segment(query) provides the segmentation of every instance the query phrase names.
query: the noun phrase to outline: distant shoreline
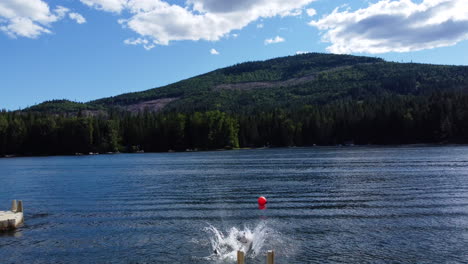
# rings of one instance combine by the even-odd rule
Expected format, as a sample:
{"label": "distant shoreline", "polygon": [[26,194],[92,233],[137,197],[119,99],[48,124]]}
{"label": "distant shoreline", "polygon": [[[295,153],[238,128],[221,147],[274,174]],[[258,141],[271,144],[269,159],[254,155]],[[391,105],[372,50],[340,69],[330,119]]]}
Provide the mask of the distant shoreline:
{"label": "distant shoreline", "polygon": [[357,145],[359,144],[351,145],[326,145],[304,146],[291,146],[287,147],[283,146],[273,147],[251,147],[228,149],[199,150],[190,150],[178,151],[172,150],[160,152],[118,152],[96,153],[90,153],[86,154],[82,153],[69,154],[51,155],[8,155],[0,156],[0,159],[25,158],[32,157],[62,157],[85,156],[110,155],[129,154],[152,154],[175,153],[208,152],[214,152],[244,150],[250,150],[273,149],[291,149],[298,148],[296,149],[319,148],[341,148],[345,149],[354,148],[370,147],[381,148],[416,147],[446,147],[450,146],[457,147],[464,147],[468,146],[468,144],[454,143],[416,143],[412,144],[395,144],[379,145],[375,144]]}

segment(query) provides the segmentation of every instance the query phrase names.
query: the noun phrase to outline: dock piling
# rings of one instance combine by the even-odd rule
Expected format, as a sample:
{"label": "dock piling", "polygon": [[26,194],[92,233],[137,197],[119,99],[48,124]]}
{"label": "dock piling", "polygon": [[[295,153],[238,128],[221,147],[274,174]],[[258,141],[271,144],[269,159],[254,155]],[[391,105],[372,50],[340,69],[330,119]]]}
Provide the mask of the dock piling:
{"label": "dock piling", "polygon": [[13,200],[12,203],[11,211],[13,212],[17,212],[17,207],[18,209],[17,205],[17,201],[15,200]]}
{"label": "dock piling", "polygon": [[237,250],[237,264],[245,264],[245,256],[244,252],[239,250],[238,252]]}
{"label": "dock piling", "polygon": [[22,200],[19,200],[17,203],[17,210],[16,212],[24,213],[23,212],[23,204]]}
{"label": "dock piling", "polygon": [[23,205],[22,201],[13,200],[11,204],[11,211],[0,211],[0,232],[2,231],[6,231],[14,229],[18,227],[22,224],[24,223]]}
{"label": "dock piling", "polygon": [[[239,250],[238,252],[237,250],[237,264],[245,264],[245,254],[244,252]],[[274,264],[274,255],[275,255],[273,250],[269,250],[267,253],[267,264]]]}
{"label": "dock piling", "polygon": [[273,250],[269,250],[267,253],[267,264],[274,264],[274,252]]}

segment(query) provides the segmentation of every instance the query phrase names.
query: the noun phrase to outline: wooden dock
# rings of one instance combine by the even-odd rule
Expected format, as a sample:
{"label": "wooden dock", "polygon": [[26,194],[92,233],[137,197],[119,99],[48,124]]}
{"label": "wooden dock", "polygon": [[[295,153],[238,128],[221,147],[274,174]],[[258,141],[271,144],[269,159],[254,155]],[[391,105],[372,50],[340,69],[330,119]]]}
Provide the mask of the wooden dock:
{"label": "wooden dock", "polygon": [[[274,251],[270,250],[267,252],[267,256],[266,263],[269,264],[274,264],[275,262],[275,256]],[[245,264],[245,253],[242,251],[238,251],[237,254],[237,264]]]}
{"label": "wooden dock", "polygon": [[6,231],[10,230],[15,229],[21,225],[23,224],[24,220],[23,209],[23,205],[22,201],[18,201],[14,200],[12,203],[12,206],[10,211],[0,211],[0,231]]}

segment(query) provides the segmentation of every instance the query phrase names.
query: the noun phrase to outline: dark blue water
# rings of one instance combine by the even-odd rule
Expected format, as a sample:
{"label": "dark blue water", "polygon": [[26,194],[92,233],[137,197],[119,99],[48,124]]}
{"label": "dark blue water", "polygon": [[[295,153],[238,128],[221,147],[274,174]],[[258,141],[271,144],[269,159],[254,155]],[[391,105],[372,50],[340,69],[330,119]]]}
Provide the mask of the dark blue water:
{"label": "dark blue water", "polygon": [[[20,230],[0,235],[0,263],[236,263],[231,259],[216,258],[212,251],[213,233],[206,229],[211,226],[227,235],[232,228],[251,230],[263,226],[260,236],[263,242],[258,254],[250,254],[247,263],[264,263],[266,249],[275,249],[277,263],[468,263],[468,147],[372,147],[269,149],[216,152],[116,155],[0,159],[0,210],[9,208],[12,199],[24,200],[26,224]],[[261,194],[269,199],[268,208],[262,211],[257,208],[256,199]]]}

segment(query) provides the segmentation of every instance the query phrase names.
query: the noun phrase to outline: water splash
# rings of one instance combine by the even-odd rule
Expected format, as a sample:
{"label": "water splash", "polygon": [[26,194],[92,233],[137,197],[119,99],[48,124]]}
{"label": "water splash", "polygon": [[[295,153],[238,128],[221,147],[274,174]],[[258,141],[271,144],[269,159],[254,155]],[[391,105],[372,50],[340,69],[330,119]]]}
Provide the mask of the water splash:
{"label": "water splash", "polygon": [[214,226],[210,225],[204,229],[210,236],[210,240],[211,248],[213,253],[207,259],[236,259],[238,250],[242,250],[246,253],[246,257],[253,258],[262,252],[264,244],[268,237],[272,232],[267,228],[266,223],[262,222],[252,229],[246,226],[242,230],[236,227],[232,227],[224,233]]}

